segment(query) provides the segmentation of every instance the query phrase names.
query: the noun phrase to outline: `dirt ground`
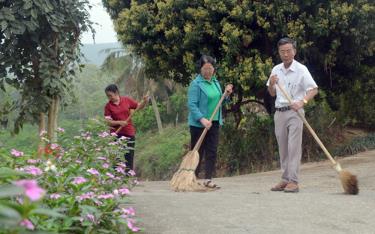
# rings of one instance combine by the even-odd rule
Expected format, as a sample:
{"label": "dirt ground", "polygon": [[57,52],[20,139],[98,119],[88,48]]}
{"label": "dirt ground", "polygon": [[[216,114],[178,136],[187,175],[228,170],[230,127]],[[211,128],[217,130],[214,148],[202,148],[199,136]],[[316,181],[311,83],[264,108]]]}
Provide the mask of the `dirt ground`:
{"label": "dirt ground", "polygon": [[200,192],[179,193],[171,191],[168,181],[142,182],[134,189],[132,200],[137,211],[138,223],[142,229],[142,233],[155,233],[182,234],[207,233],[220,234],[253,233],[258,234],[267,233],[294,233],[303,234],[310,233],[329,234],[342,233],[375,234],[375,151],[369,151],[345,158],[339,160],[343,167],[358,176],[360,195],[344,195],[337,173],[333,170],[329,161],[304,164],[301,169],[300,177],[300,192],[295,194],[280,192],[271,192],[270,187],[280,180],[281,171],[275,171],[215,179],[216,183],[220,185],[221,189],[213,192],[199,193]]}

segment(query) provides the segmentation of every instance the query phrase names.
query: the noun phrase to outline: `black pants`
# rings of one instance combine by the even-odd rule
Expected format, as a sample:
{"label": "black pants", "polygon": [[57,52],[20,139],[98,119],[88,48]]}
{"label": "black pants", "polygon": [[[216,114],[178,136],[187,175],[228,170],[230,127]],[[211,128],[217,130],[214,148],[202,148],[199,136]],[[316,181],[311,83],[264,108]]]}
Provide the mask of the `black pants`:
{"label": "black pants", "polygon": [[[203,157],[205,160],[205,179],[212,179],[215,169],[216,160],[217,156],[217,150],[219,139],[219,132],[220,126],[218,121],[213,121],[211,127],[208,131],[202,144],[198,152],[200,156],[199,159],[199,163],[195,173],[197,177],[200,171],[201,163]],[[204,129],[198,127],[190,126],[191,142],[191,149],[193,149]]]}
{"label": "black pants", "polygon": [[129,138],[128,140],[127,138],[127,143],[125,147],[126,151],[127,151],[124,155],[124,156],[126,163],[127,167],[126,168],[127,173],[130,170],[134,170],[134,159],[135,141],[135,136],[130,136],[118,135],[118,138],[120,138],[123,136]]}

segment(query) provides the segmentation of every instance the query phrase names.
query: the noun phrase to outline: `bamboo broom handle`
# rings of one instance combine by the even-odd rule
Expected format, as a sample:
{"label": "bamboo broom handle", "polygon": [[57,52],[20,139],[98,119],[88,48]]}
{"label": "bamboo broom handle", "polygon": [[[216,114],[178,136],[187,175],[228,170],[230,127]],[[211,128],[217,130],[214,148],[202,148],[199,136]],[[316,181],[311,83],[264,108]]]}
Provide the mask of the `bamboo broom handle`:
{"label": "bamboo broom handle", "polygon": [[[204,139],[204,138],[208,131],[208,128],[204,128],[204,130],[201,135],[194,147],[192,151],[198,151]],[[211,116],[209,120],[210,121],[212,121],[215,115],[219,109],[226,95],[226,91],[224,91],[223,96],[222,94],[221,98],[215,108],[214,111]]]}
{"label": "bamboo broom handle", "polygon": [[[319,138],[315,132],[305,118],[298,110],[297,113],[304,123],[316,141],[322,149],[330,161],[335,165],[338,163],[333,159],[333,158],[329,152]],[[292,100],[289,95],[282,86],[278,83],[277,84],[276,82],[277,86],[283,94],[288,100],[290,104],[292,104]]]}

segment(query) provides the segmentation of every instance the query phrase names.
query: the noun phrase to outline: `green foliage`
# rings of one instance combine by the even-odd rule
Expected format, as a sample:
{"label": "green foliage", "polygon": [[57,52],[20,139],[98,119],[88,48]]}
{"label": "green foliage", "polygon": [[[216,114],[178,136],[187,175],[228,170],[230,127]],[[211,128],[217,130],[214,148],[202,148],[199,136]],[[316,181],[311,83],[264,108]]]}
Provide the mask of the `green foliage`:
{"label": "green foliage", "polygon": [[[361,77],[365,77],[364,67],[371,67],[375,66],[374,53],[375,49],[374,42],[375,26],[374,22],[375,8],[373,1],[366,0],[356,1],[299,1],[295,2],[275,1],[258,1],[210,0],[200,1],[196,0],[186,1],[136,1],[102,0],[114,20],[119,39],[144,61],[146,73],[149,77],[159,79],[170,78],[182,84],[188,84],[196,69],[195,63],[202,53],[210,54],[218,59],[218,76],[225,82],[233,83],[239,97],[239,104],[244,99],[255,97],[261,100],[264,96],[263,89],[273,64],[279,62],[275,43],[283,36],[290,36],[298,41],[298,60],[306,64],[320,87],[326,90],[329,101],[341,94],[351,90],[353,82],[359,81],[362,88],[366,84]],[[367,122],[362,114],[353,116],[357,121]],[[365,76],[372,78],[375,74],[373,70]],[[335,108],[337,101],[328,103]],[[365,105],[372,105],[367,100]],[[372,94],[366,90],[367,95]]]}
{"label": "green foliage", "polygon": [[367,150],[371,150],[375,149],[375,134],[371,133],[370,135],[364,136],[354,138],[349,144],[340,147],[334,151],[334,155],[338,156],[353,155]]}
{"label": "green foliage", "polygon": [[186,124],[173,127],[171,126],[164,128],[162,134],[157,134],[153,132],[149,132],[138,137],[136,141],[136,149],[135,153],[136,165],[138,175],[145,179],[160,180],[170,179],[171,177],[178,167],[184,154],[189,150],[190,135]]}
{"label": "green foliage", "polygon": [[79,47],[80,35],[92,27],[87,10],[88,0],[69,0],[65,1],[43,0],[17,0],[15,1],[0,1],[0,22],[1,28],[0,39],[1,43],[0,58],[0,88],[5,89],[5,83],[12,86],[19,91],[21,96],[13,105],[17,112],[16,120],[14,124],[16,133],[21,128],[24,122],[36,122],[40,112],[46,113],[53,98],[59,97],[64,104],[64,97],[71,93],[71,82],[78,67],[80,54]]}
{"label": "green foliage", "polygon": [[71,104],[67,106],[63,109],[63,118],[72,119],[78,119],[84,121],[92,117],[99,116],[103,116],[104,107],[108,100],[105,94],[104,90],[107,85],[114,82],[115,76],[109,72],[105,73],[100,72],[99,68],[93,65],[86,65],[73,81],[74,86],[73,91],[75,93],[74,97],[66,97]]}
{"label": "green foliage", "polygon": [[375,71],[375,67],[369,68],[365,67],[363,76],[358,75],[357,80],[351,84],[351,88],[335,97],[337,101],[339,110],[339,117],[340,121],[345,125],[349,125],[362,127],[366,127],[371,129],[375,129],[375,110],[374,106],[375,100],[375,81],[374,77]]}
{"label": "green foliage", "polygon": [[[94,119],[79,135],[72,137],[64,135],[60,128],[60,142],[53,144],[48,144],[43,158],[36,158],[35,154],[22,154],[18,152],[0,151],[1,160],[0,165],[0,215],[1,233],[25,233],[26,229],[33,228],[21,225],[26,221],[32,224],[36,231],[44,231],[54,233],[131,233],[137,229],[132,226],[134,213],[133,209],[127,206],[129,190],[133,185],[133,177],[124,171],[124,164],[118,163],[118,159],[123,157],[125,140],[118,140],[105,131],[107,127],[104,123]],[[35,188],[27,187],[22,189],[13,181],[26,176],[28,181],[33,181],[37,187],[44,189],[46,193],[39,193],[39,198],[32,197],[31,193],[35,193]],[[17,168],[16,172],[10,168]]]}
{"label": "green foliage", "polygon": [[275,168],[277,159],[276,155],[277,145],[274,135],[273,122],[272,118],[267,115],[248,114],[244,117],[238,129],[235,126],[235,122],[231,119],[227,118],[220,135],[220,142],[218,152],[218,161],[217,165],[218,171],[218,175],[225,175],[242,174],[273,169]]}

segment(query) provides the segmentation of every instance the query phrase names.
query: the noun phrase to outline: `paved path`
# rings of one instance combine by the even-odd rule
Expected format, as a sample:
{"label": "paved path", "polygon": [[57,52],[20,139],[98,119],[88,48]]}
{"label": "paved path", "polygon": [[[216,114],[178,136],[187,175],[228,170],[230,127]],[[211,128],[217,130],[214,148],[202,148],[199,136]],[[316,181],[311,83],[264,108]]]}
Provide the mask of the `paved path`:
{"label": "paved path", "polygon": [[357,196],[343,194],[340,182],[335,172],[330,166],[329,162],[310,163],[302,165],[300,192],[296,194],[289,194],[282,192],[269,192],[270,187],[279,179],[281,172],[275,171],[223,178],[219,178],[214,181],[223,188],[213,192],[200,193],[196,192],[184,193],[178,193],[171,191],[167,181],[149,182],[142,182],[134,191],[133,196],[134,206],[136,206],[139,225],[144,229],[143,233],[190,234],[226,234],[249,233],[260,234],[267,233],[309,234],[307,233],[329,234],[344,233],[375,234],[375,151],[368,151],[354,156],[339,160],[344,168],[358,176],[360,192]]}

